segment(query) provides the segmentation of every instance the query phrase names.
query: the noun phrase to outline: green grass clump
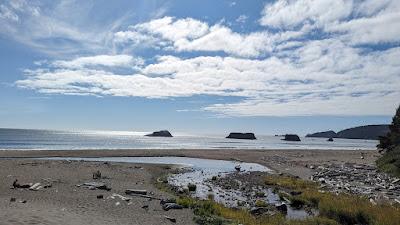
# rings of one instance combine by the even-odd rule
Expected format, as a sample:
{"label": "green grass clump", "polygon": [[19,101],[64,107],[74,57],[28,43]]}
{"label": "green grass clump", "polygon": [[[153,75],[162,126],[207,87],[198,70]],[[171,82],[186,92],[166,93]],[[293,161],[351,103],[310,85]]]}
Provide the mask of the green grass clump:
{"label": "green grass clump", "polygon": [[293,177],[289,176],[284,176],[272,175],[270,176],[266,176],[265,179],[265,184],[269,186],[277,186],[293,190],[300,190],[313,188],[313,189],[318,187],[318,184],[314,182],[308,181]]}
{"label": "green grass clump", "polygon": [[299,206],[303,205],[314,208],[319,209],[319,218],[333,220],[342,225],[360,224],[371,225],[399,225],[400,217],[400,209],[396,207],[387,204],[375,205],[371,204],[367,198],[354,195],[342,194],[337,195],[329,192],[322,192],[318,191],[318,184],[305,181],[297,181],[292,177],[271,176],[266,178],[266,184],[277,186],[288,189],[294,189],[301,192],[301,194],[292,196],[284,192],[279,193],[282,198],[284,197],[289,199],[293,204]]}
{"label": "green grass clump", "polygon": [[268,205],[265,201],[261,200],[256,200],[255,205],[257,207],[267,207]]}

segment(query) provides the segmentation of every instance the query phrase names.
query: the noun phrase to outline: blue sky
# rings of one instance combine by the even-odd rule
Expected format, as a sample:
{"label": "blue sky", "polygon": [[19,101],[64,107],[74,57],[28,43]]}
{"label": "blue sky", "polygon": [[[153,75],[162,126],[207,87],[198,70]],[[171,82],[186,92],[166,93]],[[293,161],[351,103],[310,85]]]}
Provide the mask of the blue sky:
{"label": "blue sky", "polygon": [[250,131],[263,134],[294,132],[302,134],[329,129],[338,130],[356,125],[389,123],[400,100],[400,2],[396,0],[340,0],[212,1],[177,0],[163,1],[150,0],[142,1],[121,0],[113,1],[78,1],[70,0],[50,1],[0,0],[0,127],[66,129],[126,130],[147,131],[162,129],[191,133],[226,133],[232,131]]}

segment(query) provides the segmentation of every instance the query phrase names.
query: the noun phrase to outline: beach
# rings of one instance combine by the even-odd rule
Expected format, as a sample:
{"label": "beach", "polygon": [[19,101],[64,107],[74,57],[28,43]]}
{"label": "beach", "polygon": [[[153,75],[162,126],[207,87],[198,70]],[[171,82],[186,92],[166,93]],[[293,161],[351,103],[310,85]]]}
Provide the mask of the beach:
{"label": "beach", "polygon": [[[313,172],[309,167],[327,164],[355,163],[360,164],[372,165],[379,155],[377,151],[341,151],[311,150],[270,150],[266,151],[258,150],[90,150],[68,151],[0,151],[0,175],[1,179],[0,188],[0,224],[143,224],[172,224],[165,216],[175,219],[177,224],[193,224],[193,213],[188,209],[163,211],[158,200],[150,200],[139,197],[134,197],[128,202],[116,197],[112,198],[113,193],[123,195],[126,189],[143,189],[148,191],[153,197],[163,199],[172,197],[171,193],[164,192],[154,187],[155,179],[163,174],[169,173],[171,167],[163,165],[120,163],[88,162],[78,161],[38,160],[32,158],[51,157],[94,157],[133,156],[175,156],[214,159],[232,160],[258,163],[268,167],[277,173],[286,173],[308,179]],[[92,173],[100,170],[104,178],[100,180],[113,188],[109,191],[103,190],[90,190],[84,187],[77,187],[82,183],[92,181]],[[52,186],[48,188],[35,191],[23,189],[11,189],[13,182],[16,178],[19,183],[42,183],[51,182]],[[103,199],[98,199],[96,195],[103,195]],[[15,201],[10,199],[15,197]]]}

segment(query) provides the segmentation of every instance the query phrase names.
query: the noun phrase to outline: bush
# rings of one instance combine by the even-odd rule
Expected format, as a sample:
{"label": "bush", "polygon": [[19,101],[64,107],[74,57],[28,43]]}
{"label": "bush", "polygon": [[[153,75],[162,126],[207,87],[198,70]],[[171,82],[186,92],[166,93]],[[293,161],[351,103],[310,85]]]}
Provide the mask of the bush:
{"label": "bush", "polygon": [[380,142],[377,147],[383,149],[385,152],[381,158],[377,160],[377,165],[380,170],[389,174],[400,177],[400,105],[397,110],[395,115],[392,120],[392,124],[389,126],[390,132],[385,136],[380,138]]}

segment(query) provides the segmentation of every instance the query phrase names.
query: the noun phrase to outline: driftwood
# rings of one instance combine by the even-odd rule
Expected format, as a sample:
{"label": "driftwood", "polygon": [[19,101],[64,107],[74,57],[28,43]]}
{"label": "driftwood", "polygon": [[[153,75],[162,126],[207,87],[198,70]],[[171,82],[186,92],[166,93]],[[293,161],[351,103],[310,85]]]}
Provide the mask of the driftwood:
{"label": "driftwood", "polygon": [[136,197],[146,198],[154,200],[160,200],[160,201],[163,199],[147,195],[139,194],[138,194],[131,193],[127,195],[131,196]]}
{"label": "driftwood", "polygon": [[147,190],[130,189],[129,189],[128,189],[124,192],[127,194],[136,194],[147,195]]}

